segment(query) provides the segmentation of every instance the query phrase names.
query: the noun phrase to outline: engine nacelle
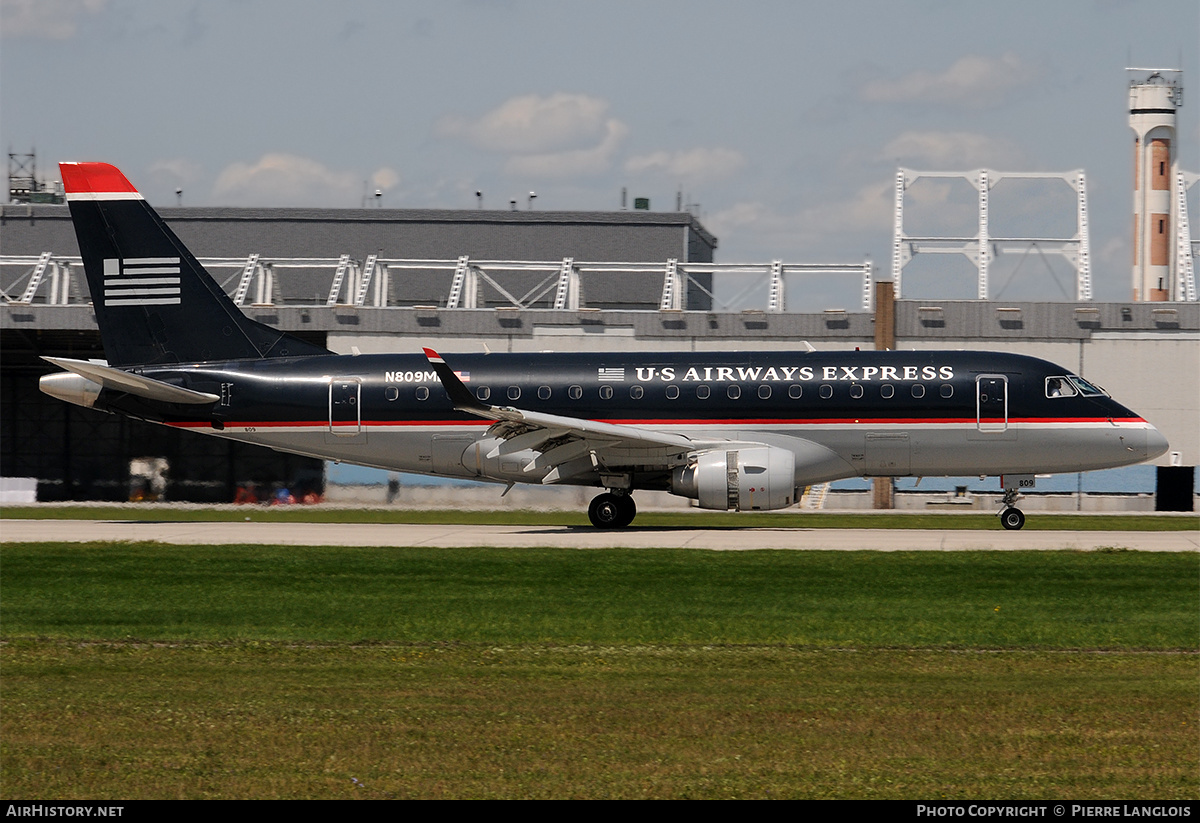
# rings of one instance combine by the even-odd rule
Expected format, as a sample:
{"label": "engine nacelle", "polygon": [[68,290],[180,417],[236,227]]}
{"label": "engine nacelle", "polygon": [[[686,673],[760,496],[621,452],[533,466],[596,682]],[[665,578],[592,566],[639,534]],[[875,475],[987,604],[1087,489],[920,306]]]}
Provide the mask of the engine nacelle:
{"label": "engine nacelle", "polygon": [[795,480],[795,456],[790,450],[770,446],[758,446],[738,449],[697,452],[688,464],[673,471],[670,489],[672,493],[697,500],[700,508],[724,510],[763,510],[783,508],[794,504],[799,496]]}

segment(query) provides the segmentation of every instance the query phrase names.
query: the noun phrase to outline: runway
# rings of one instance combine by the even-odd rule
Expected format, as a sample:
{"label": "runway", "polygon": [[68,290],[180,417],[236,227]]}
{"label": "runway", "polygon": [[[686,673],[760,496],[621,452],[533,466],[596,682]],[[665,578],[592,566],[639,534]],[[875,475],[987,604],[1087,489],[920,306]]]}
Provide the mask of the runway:
{"label": "runway", "polygon": [[626,548],[683,548],[718,551],[779,550],[961,551],[970,550],[1125,550],[1168,552],[1200,552],[1200,531],[1071,531],[935,530],[748,528],[698,529],[664,527],[602,531],[584,527],[225,522],[172,522],[125,520],[0,520],[0,540],[6,543],[27,542],[156,541],[171,544],[231,544],[361,546],[416,546],[440,548],[483,547],[507,548],[544,547],[571,549]]}

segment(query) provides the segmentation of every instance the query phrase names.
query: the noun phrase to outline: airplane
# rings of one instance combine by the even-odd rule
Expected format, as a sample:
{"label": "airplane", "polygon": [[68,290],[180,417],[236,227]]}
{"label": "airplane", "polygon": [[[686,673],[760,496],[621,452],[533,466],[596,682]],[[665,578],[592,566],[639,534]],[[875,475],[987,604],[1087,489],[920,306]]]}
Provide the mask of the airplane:
{"label": "airplane", "polygon": [[806,486],[851,477],[999,475],[1004,493],[1000,521],[1005,529],[1021,529],[1026,517],[1014,504],[1039,474],[1095,470],[1139,463],[1164,453],[1169,444],[1154,426],[1088,381],[1049,361],[1003,352],[933,351],[806,351],[632,353],[461,353],[337,354],[246,317],[118,169],[104,163],[63,163],[60,167],[107,362],[44,357],[64,371],[41,377],[41,391],[80,406],[301,455],[391,470],[505,483],[564,484],[602,488],[587,511],[592,525],[605,530],[627,527],[636,516],[635,490],[664,490],[712,510],[774,510],[796,505]]}

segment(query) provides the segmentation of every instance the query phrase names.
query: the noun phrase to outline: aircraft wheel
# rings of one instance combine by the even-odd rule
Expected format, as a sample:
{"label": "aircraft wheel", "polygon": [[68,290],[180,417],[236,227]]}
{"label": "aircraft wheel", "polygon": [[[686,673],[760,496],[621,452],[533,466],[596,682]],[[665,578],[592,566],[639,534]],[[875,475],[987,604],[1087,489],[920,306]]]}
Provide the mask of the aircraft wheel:
{"label": "aircraft wheel", "polygon": [[609,492],[602,494],[596,494],[588,508],[588,518],[597,529],[620,529],[628,522],[623,517],[625,510],[618,496]]}
{"label": "aircraft wheel", "polygon": [[635,517],[637,512],[635,502],[631,495],[626,494],[615,496],[621,508],[621,517],[617,527],[623,528],[629,525]]}
{"label": "aircraft wheel", "polygon": [[1010,507],[1002,511],[1000,515],[1001,523],[1006,530],[1020,530],[1025,523],[1025,515],[1018,509],[1014,507]]}
{"label": "aircraft wheel", "polygon": [[606,492],[595,497],[589,505],[588,516],[593,526],[599,529],[615,529],[622,528],[632,521],[635,511],[631,498],[626,495],[617,495]]}

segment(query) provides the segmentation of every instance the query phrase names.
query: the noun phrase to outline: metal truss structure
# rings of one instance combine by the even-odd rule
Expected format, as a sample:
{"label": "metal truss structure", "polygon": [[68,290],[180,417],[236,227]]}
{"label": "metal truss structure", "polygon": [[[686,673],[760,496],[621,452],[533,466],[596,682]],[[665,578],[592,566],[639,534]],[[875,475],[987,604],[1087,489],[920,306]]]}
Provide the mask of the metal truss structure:
{"label": "metal truss structure", "polygon": [[1198,300],[1195,276],[1195,245],[1198,241],[1192,239],[1190,230],[1186,191],[1200,179],[1200,175],[1179,171],[1177,175],[1176,186],[1176,201],[1173,205],[1174,215],[1172,222],[1176,229],[1176,263],[1178,275],[1175,279],[1176,292],[1171,299],[1178,301],[1194,302]]}
{"label": "metal truss structure", "polygon": [[[873,265],[869,259],[861,263],[851,264],[811,264],[789,263],[776,259],[769,264],[752,264],[680,263],[669,259],[664,276],[660,310],[682,310],[687,304],[687,291],[689,287],[697,288],[711,297],[716,311],[743,311],[743,301],[757,290],[766,285],[767,305],[762,309],[769,313],[787,313],[786,275],[842,276],[847,275],[861,279],[861,311],[868,312],[872,310],[873,288]],[[750,281],[745,287],[728,299],[719,298],[697,280],[696,275],[740,275]]]}
{"label": "metal truss structure", "polygon": [[[81,295],[74,291],[73,266],[82,266],[81,257],[57,256],[48,251],[37,256],[7,255],[0,257],[0,267],[19,267],[25,270],[25,274],[10,282],[6,278],[0,288],[0,296],[9,304],[32,304],[42,285],[46,284],[44,302],[54,305],[63,305],[82,301]],[[21,288],[21,295],[15,296],[17,288]]]}
{"label": "metal truss structure", "polygon": [[[896,174],[892,259],[892,275],[897,299],[902,296],[902,271],[915,255],[922,253],[963,254],[977,266],[977,299],[986,300],[989,296],[989,264],[999,254],[1026,251],[1034,245],[1043,253],[1059,254],[1076,269],[1076,300],[1091,301],[1092,290],[1085,173],[1081,170],[1059,173],[1000,172],[984,169],[962,172],[916,171],[900,168]],[[989,197],[992,188],[1002,179],[1059,179],[1071,186],[1076,195],[1076,233],[1070,237],[1009,237],[992,235],[989,224]],[[906,190],[920,178],[949,178],[965,180],[976,189],[978,196],[978,233],[972,236],[919,236],[907,234],[904,228],[904,202]]]}
{"label": "metal truss structure", "polygon": [[[485,284],[500,297],[490,307],[529,309],[578,310],[585,307],[583,281],[633,275],[649,278],[663,278],[658,311],[683,311],[688,307],[688,289],[697,289],[712,300],[714,312],[743,312],[746,302],[765,287],[766,304],[760,311],[786,313],[787,275],[848,275],[861,280],[862,311],[872,310],[872,265],[869,260],[854,264],[803,264],[779,262],[748,264],[684,263],[672,258],[663,262],[581,262],[569,257],[558,261],[473,260],[466,255],[452,260],[382,258],[372,254],[360,261],[345,253],[338,258],[271,258],[252,254],[245,258],[200,258],[200,262],[219,279],[221,270],[233,271],[221,284],[236,305],[272,306],[279,305],[382,307],[412,304],[390,297],[393,278],[425,279],[449,275],[449,290],[437,306],[414,306],[452,310],[488,308],[483,296]],[[0,276],[0,295],[9,304],[31,304],[40,293],[42,303],[57,305],[87,302],[76,287],[72,272],[82,260],[45,252],[38,256],[0,256],[0,267],[19,267],[23,272],[16,277]],[[279,286],[286,270],[331,271],[326,296],[302,300],[282,297]],[[717,297],[711,289],[711,275],[743,277],[749,284],[727,300]]]}

